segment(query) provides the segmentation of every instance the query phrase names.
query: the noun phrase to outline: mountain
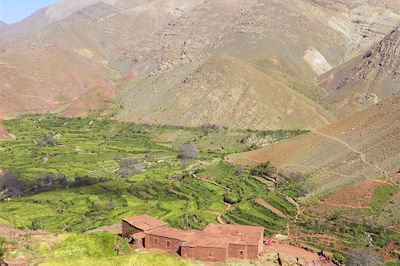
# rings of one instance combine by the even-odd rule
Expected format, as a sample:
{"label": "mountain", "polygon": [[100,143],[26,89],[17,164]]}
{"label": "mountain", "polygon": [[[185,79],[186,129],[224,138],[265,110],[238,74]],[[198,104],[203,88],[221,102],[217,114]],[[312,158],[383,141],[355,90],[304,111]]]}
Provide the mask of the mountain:
{"label": "mountain", "polygon": [[[372,1],[340,1],[296,0],[292,1],[224,0],[220,1],[180,0],[87,0],[83,1],[67,0],[38,11],[28,18],[1,30],[1,67],[4,74],[0,78],[0,100],[5,103],[0,107],[0,111],[5,118],[31,113],[43,113],[52,112],[70,116],[93,113],[106,114],[120,110],[119,118],[130,121],[137,120],[184,125],[196,125],[210,118],[214,122],[223,125],[265,129],[302,127],[313,128],[325,124],[324,120],[331,120],[316,104],[328,94],[315,83],[315,78],[368,49],[377,40],[391,31],[400,21],[395,5],[389,4],[390,9]],[[192,91],[217,94],[222,92],[235,95],[250,86],[256,92],[241,103],[237,100],[210,109],[210,102],[189,96],[189,85]],[[229,83],[236,79],[226,69],[218,66],[225,54],[233,63],[228,66],[239,75],[238,65],[242,65],[256,80],[244,79],[249,84]],[[198,75],[212,82],[218,81],[205,72],[208,68],[213,71],[226,70],[220,78],[231,85],[217,90],[216,85],[190,79],[198,71]],[[272,102],[269,96],[264,103],[258,96],[267,97],[261,88],[272,88],[280,92],[279,106],[266,106]],[[289,119],[293,96],[299,101],[293,110],[303,110]],[[171,111],[174,102],[184,102],[186,107]],[[260,118],[250,117],[263,112],[268,112]],[[161,95],[168,95],[168,101],[162,102]],[[177,112],[184,112],[185,116],[177,117]],[[195,106],[196,111],[188,111],[190,106]],[[141,106],[140,100],[149,106]],[[213,105],[222,104],[216,100]],[[258,70],[250,69],[249,64]],[[188,84],[181,83],[188,79]],[[237,109],[241,111],[228,112]]]}
{"label": "mountain", "polygon": [[320,83],[330,95],[324,101],[327,105],[331,106],[331,109],[339,115],[349,114],[362,109],[366,106],[377,102],[391,95],[395,92],[400,90],[400,27],[397,27],[382,40],[374,45],[366,52],[339,66],[320,77]]}
{"label": "mountain", "polygon": [[0,31],[2,31],[6,29],[8,25],[9,24],[7,24],[2,21],[0,21]]}
{"label": "mountain", "polygon": [[259,150],[233,156],[229,159],[236,163],[252,165],[269,161],[283,169],[296,172],[297,171],[309,176],[308,182],[315,193],[327,191],[352,182],[374,177],[379,177],[389,175],[398,171],[399,166],[400,134],[399,116],[400,112],[400,94],[399,92],[385,100],[349,117],[337,121],[325,127],[278,144],[273,145]]}
{"label": "mountain", "polygon": [[330,116],[320,107],[316,103],[289,87],[284,80],[272,75],[267,75],[247,64],[228,55],[218,55],[207,60],[188,74],[184,73],[173,82],[168,75],[144,81],[134,90],[128,90],[123,96],[125,109],[121,116],[122,120],[142,121],[148,123],[199,126],[206,123],[212,123],[234,128],[278,129],[282,128],[291,129],[314,127],[319,127],[328,123]]}

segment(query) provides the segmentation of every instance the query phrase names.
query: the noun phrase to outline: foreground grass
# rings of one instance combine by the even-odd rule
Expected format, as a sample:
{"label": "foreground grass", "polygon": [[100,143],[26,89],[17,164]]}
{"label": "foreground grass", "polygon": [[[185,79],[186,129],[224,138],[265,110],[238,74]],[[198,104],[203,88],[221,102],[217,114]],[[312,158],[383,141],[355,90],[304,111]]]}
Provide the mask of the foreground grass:
{"label": "foreground grass", "polygon": [[112,265],[119,266],[129,266],[133,265],[138,266],[182,266],[202,265],[202,264],[193,262],[185,261],[179,258],[165,255],[150,253],[139,253],[131,255],[114,257],[95,258],[97,257],[63,260],[50,260],[40,265],[47,266],[85,266],[89,265],[106,266]]}
{"label": "foreground grass", "polygon": [[[72,265],[76,266],[97,265],[138,265],[149,266],[154,265],[179,266],[200,265],[194,262],[184,261],[178,257],[152,253],[132,253],[126,241],[114,235],[105,233],[100,233],[96,234],[63,234],[58,236],[61,241],[55,245],[45,241],[47,239],[42,239],[40,246],[34,254],[31,250],[27,250],[25,255],[36,258],[44,262],[39,265]],[[116,248],[118,245],[119,255],[116,254]]]}

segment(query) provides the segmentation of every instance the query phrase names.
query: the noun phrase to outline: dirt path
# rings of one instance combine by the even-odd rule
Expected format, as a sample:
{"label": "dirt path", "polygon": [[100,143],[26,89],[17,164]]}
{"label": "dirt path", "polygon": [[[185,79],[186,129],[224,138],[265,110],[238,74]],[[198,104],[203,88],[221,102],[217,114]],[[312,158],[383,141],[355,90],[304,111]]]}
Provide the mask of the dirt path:
{"label": "dirt path", "polygon": [[[285,196],[285,199],[290,203],[295,206],[296,206],[297,210],[297,211],[294,217],[293,222],[294,223],[296,223],[300,214],[304,211],[304,207],[303,210],[298,203],[292,198],[288,196]],[[287,231],[287,235],[290,240],[291,237],[290,222],[289,220],[286,227]]]}
{"label": "dirt path", "polygon": [[[222,224],[226,224],[222,217],[223,213],[224,212],[218,212],[216,218],[218,222],[218,223]],[[234,206],[234,205],[227,203],[223,201],[222,202],[227,206],[226,209],[223,211],[226,212],[233,208]]]}
{"label": "dirt path", "polygon": [[256,203],[268,209],[272,212],[278,216],[282,218],[287,218],[287,216],[278,209],[274,207],[268,203],[264,200],[260,198],[259,198],[255,200]]}
{"label": "dirt path", "polygon": [[[217,212],[216,219],[220,224],[225,224],[225,222],[222,217],[223,213],[228,211],[234,207],[233,205],[223,201],[221,202],[227,206],[226,209],[222,212]],[[214,181],[207,178],[202,177],[198,177],[196,174],[192,173],[192,176],[197,179],[215,185],[224,189],[230,192],[230,189]]]}
{"label": "dirt path", "polygon": [[195,174],[193,172],[192,176],[196,179],[209,183],[222,188],[228,191],[229,193],[230,191],[230,189],[229,188],[222,185],[216,182],[215,181],[205,177],[199,177]]}
{"label": "dirt path", "polygon": [[371,163],[367,161],[366,156],[366,154],[357,150],[351,146],[346,142],[342,140],[324,133],[320,132],[316,130],[312,130],[312,132],[316,134],[332,140],[337,142],[343,145],[353,152],[359,155],[359,156],[363,163],[378,170],[385,175],[385,176],[388,180],[389,176],[388,173],[384,170],[378,166]]}
{"label": "dirt path", "polygon": [[99,166],[106,172],[112,174],[114,174],[119,171],[119,166],[117,169],[111,170],[107,169],[100,161],[97,162],[98,166]]}
{"label": "dirt path", "polygon": [[331,262],[327,261],[316,254],[312,252],[304,250],[304,249],[290,245],[286,244],[277,243],[273,243],[265,250],[268,252],[276,254],[278,253],[286,257],[286,256],[293,259],[295,261],[297,261],[297,257],[298,258],[301,265],[327,265],[325,266],[331,265],[335,265]]}

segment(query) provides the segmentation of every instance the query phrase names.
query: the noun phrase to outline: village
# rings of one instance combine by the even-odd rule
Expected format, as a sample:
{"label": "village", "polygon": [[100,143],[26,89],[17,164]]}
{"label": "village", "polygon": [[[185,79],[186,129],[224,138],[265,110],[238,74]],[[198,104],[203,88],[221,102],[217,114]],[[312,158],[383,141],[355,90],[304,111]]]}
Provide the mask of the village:
{"label": "village", "polygon": [[214,266],[214,263],[224,263],[232,261],[259,261],[263,255],[268,254],[273,258],[274,265],[314,265],[319,266],[341,265],[322,252],[317,253],[308,249],[287,244],[276,237],[268,238],[264,237],[264,228],[260,226],[253,226],[233,224],[208,224],[204,230],[182,230],[171,227],[165,222],[148,215],[140,215],[123,219],[121,224],[102,228],[100,230],[118,234],[128,240],[132,248],[137,252],[144,252],[148,251],[178,256],[184,259],[202,261],[210,263]]}

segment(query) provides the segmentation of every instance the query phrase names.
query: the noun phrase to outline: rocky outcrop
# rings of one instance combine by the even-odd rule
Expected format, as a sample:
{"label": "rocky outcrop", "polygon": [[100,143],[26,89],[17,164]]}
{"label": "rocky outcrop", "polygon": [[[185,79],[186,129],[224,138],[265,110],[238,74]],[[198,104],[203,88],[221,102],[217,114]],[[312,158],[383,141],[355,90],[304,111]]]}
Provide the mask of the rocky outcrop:
{"label": "rocky outcrop", "polygon": [[368,50],[354,66],[338,85],[336,89],[341,89],[347,85],[356,81],[368,79],[377,83],[389,78],[389,79],[396,80],[400,78],[400,27],[397,27],[381,41]]}
{"label": "rocky outcrop", "polygon": [[332,110],[340,116],[344,114],[349,114],[360,110],[369,105],[374,104],[400,90],[400,27],[397,27],[389,34],[379,42],[374,45],[364,53],[351,60],[346,62],[320,77],[320,84],[330,95],[324,99],[324,103]]}
{"label": "rocky outcrop", "polygon": [[372,44],[380,40],[393,30],[396,26],[400,24],[400,15],[388,9],[385,9],[378,7],[366,5],[362,5],[353,9],[350,14],[351,22],[348,49],[346,55],[347,59],[351,57],[355,54],[366,51]]}

